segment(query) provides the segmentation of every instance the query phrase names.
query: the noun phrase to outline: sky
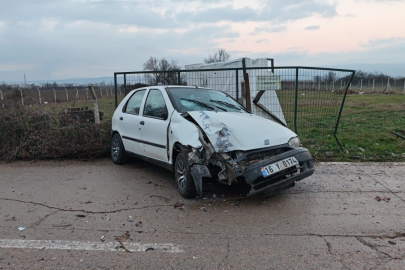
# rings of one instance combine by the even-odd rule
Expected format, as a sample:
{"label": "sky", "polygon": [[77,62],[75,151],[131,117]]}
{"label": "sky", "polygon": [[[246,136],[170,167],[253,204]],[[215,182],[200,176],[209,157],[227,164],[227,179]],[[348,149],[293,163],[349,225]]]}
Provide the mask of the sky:
{"label": "sky", "polygon": [[223,0],[79,0],[0,0],[0,81],[22,81],[24,72],[29,80],[55,80],[73,78],[112,76],[114,72],[142,70],[142,65],[150,56],[178,60],[179,65],[200,63],[210,54],[222,47],[229,52],[232,59],[244,57],[255,58],[274,58],[276,66],[288,66],[297,65],[348,68],[360,68],[365,70],[386,72],[393,76],[405,76],[405,0]]}

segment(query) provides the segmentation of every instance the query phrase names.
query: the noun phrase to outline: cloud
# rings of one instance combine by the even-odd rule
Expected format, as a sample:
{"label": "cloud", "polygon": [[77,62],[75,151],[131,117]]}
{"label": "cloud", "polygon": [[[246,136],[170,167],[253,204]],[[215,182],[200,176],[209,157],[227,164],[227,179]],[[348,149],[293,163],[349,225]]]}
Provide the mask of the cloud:
{"label": "cloud", "polygon": [[267,27],[256,27],[253,32],[249,33],[252,35],[258,34],[264,32],[268,33],[272,33],[286,31],[287,27],[285,26],[271,26]]}
{"label": "cloud", "polygon": [[313,26],[308,26],[303,29],[306,30],[310,30],[308,31],[316,30],[320,29],[320,26],[318,25],[311,25]]}
{"label": "cloud", "polygon": [[405,45],[405,38],[397,37],[390,37],[392,38],[383,39],[379,39],[369,40],[369,41],[365,43],[361,43],[360,45],[364,47],[374,48],[378,48],[385,47],[397,44],[404,43]]}
{"label": "cloud", "polygon": [[260,39],[255,42],[257,43],[267,43],[270,41],[267,39]]}
{"label": "cloud", "polygon": [[[269,0],[251,1],[229,0],[103,0],[20,0],[16,1],[0,0],[1,6],[0,37],[0,56],[1,62],[0,81],[4,81],[21,79],[23,72],[31,79],[44,79],[49,80],[76,77],[93,77],[111,75],[114,71],[137,70],[142,69],[142,63],[152,56],[178,59],[180,65],[202,62],[205,57],[222,47],[230,50],[231,58],[247,56],[274,56],[278,64],[286,62],[290,64],[327,63],[347,61],[361,61],[361,57],[373,57],[368,52],[379,52],[381,59],[394,62],[405,58],[403,40],[372,40],[360,45],[362,53],[351,53],[338,52],[327,54],[309,54],[296,36],[304,36],[308,34],[301,29],[308,25],[307,30],[325,29],[334,23],[335,18],[342,19],[336,11],[340,1],[298,0]],[[267,50],[266,43],[273,39],[277,35],[277,41],[284,46],[284,53],[275,53]],[[354,14],[347,14],[346,17],[356,16],[353,21],[360,17],[356,10],[348,10]],[[345,34],[349,30],[339,24]],[[397,53],[396,57],[392,56],[392,51]],[[255,54],[250,51],[261,51]]]}

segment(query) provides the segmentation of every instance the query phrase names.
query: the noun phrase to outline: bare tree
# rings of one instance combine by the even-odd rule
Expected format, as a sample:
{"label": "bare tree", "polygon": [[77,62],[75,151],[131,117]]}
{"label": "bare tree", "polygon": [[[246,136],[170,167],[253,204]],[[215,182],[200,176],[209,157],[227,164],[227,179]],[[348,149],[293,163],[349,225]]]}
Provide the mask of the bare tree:
{"label": "bare tree", "polygon": [[210,53],[209,57],[204,59],[205,64],[214,63],[226,61],[230,58],[230,55],[225,49],[221,48],[219,50],[212,55]]}
{"label": "bare tree", "polygon": [[143,69],[146,71],[152,71],[152,73],[146,75],[149,84],[152,85],[165,84],[163,85],[174,84],[178,84],[178,73],[173,71],[181,70],[183,68],[178,65],[178,61],[172,59],[170,62],[164,58],[160,59],[151,56],[143,65]]}

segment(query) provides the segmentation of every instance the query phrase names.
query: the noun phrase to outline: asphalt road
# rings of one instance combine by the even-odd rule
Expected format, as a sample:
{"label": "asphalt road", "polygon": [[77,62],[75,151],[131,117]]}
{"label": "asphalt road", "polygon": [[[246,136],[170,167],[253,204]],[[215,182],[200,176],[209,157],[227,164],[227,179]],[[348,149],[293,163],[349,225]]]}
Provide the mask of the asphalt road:
{"label": "asphalt road", "polygon": [[[245,269],[405,269],[405,163],[335,164],[316,164],[316,173],[291,189],[269,198],[247,198],[243,196],[243,189],[209,184],[205,186],[204,198],[185,200],[177,193],[172,172],[138,160],[122,166],[115,165],[108,159],[89,162],[60,161],[0,163],[0,269]],[[177,202],[183,203],[184,207],[174,208]]]}

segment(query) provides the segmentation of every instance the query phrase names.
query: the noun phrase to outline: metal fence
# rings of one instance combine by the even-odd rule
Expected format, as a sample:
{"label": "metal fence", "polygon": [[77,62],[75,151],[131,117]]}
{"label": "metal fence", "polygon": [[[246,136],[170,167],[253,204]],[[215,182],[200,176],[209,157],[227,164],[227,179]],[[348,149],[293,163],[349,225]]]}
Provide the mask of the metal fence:
{"label": "metal fence", "polygon": [[237,100],[253,113],[270,119],[274,114],[292,130],[308,143],[322,137],[334,137],[339,146],[343,150],[337,136],[340,119],[346,96],[354,75],[355,70],[303,67],[242,67],[244,68],[179,70],[173,71],[152,71],[118,72],[114,73],[115,91],[115,105],[118,105],[117,95],[121,89],[125,94],[134,89],[146,86],[157,85],[192,85],[220,90],[230,95]]}
{"label": "metal fence", "polygon": [[[59,103],[76,101],[81,100],[92,100],[91,93],[89,93],[88,87],[75,87],[73,88],[54,88],[50,89],[38,88],[17,88],[5,90],[0,90],[0,106],[5,107],[10,107],[18,105],[27,106],[32,106],[44,104]],[[98,98],[109,97],[114,95],[113,87],[107,87],[104,86],[100,87],[95,87],[95,92]],[[124,92],[121,93],[119,88],[118,95],[124,95]]]}

